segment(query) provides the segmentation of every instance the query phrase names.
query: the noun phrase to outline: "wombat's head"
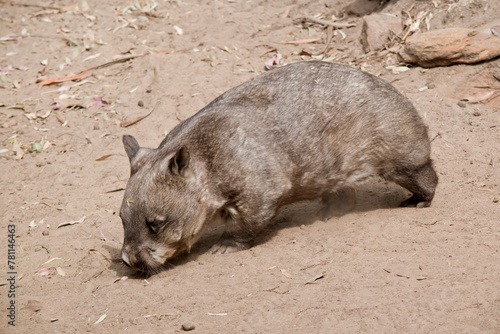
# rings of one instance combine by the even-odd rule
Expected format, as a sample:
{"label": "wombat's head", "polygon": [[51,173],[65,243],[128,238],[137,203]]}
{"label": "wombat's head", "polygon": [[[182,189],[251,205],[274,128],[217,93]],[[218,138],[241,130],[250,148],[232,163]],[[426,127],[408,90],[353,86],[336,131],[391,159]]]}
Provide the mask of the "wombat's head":
{"label": "wombat's head", "polygon": [[202,204],[202,191],[196,180],[195,172],[190,166],[190,160],[189,153],[186,148],[181,148],[173,152],[165,152],[153,149],[140,148],[138,142],[131,136],[126,135],[122,138],[126,152],[130,160],[131,172],[120,211],[124,229],[124,242],[122,250],[122,259],[126,264],[135,269],[151,274],[159,272],[163,267],[166,260],[184,251],[189,250],[201,234],[206,217],[207,208]]}

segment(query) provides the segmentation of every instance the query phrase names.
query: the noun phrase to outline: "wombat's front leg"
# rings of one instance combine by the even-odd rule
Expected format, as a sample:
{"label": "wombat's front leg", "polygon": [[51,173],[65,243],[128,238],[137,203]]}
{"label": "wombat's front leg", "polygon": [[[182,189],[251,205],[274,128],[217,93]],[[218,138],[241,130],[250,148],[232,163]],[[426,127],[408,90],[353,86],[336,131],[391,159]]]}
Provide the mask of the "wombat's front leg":
{"label": "wombat's front leg", "polygon": [[[225,215],[225,222],[224,226],[225,228],[218,242],[211,248],[211,252],[214,253],[225,254],[247,249],[253,246],[256,238],[259,233],[266,226],[271,222],[274,210],[271,209],[267,210],[263,210],[260,212],[253,211],[253,214],[246,213],[241,215],[238,211],[234,210],[229,214]],[[242,217],[257,217],[257,219],[253,220],[246,219]]]}

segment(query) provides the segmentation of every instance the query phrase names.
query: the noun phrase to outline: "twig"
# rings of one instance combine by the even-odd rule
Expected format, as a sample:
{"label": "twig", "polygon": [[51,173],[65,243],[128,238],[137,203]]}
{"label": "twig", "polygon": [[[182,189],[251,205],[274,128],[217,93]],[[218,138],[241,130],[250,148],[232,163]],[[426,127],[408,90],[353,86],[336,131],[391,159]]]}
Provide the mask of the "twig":
{"label": "twig", "polygon": [[500,92],[500,87],[486,86],[474,86],[474,88],[487,89],[492,89],[496,91],[497,90],[499,90]]}
{"label": "twig", "polygon": [[34,7],[44,9],[49,9],[53,10],[62,11],[62,8],[50,6],[45,6],[36,4],[32,4],[20,3],[11,2],[12,7],[13,6],[24,7]]}
{"label": "twig", "polygon": [[441,137],[441,134],[438,132],[432,139],[432,140],[429,141],[432,142],[438,137]]}
{"label": "twig", "polygon": [[304,39],[298,40],[286,41],[276,42],[279,44],[305,44],[318,42],[322,39],[318,38],[315,38],[311,39]]}
{"label": "twig", "polygon": [[51,250],[46,246],[41,244],[37,244],[34,246],[39,246],[46,250],[46,251],[49,255],[51,252]]}
{"label": "twig", "polygon": [[99,69],[110,66],[116,64],[128,61],[129,60],[142,57],[150,54],[150,52],[148,52],[143,54],[137,55],[128,56],[123,58],[113,60],[97,66],[96,66],[90,69],[94,70]]}
{"label": "twig", "polygon": [[306,20],[308,20],[312,22],[320,24],[325,25],[331,26],[335,28],[345,28],[354,27],[357,25],[353,23],[341,23],[329,21],[327,20],[319,19],[312,17],[306,17]]}
{"label": "twig", "polygon": [[333,28],[332,26],[328,26],[327,29],[327,36],[326,40],[325,47],[322,51],[319,52],[314,54],[315,55],[319,55],[321,54],[326,55],[327,52],[333,39]]}
{"label": "twig", "polygon": [[84,283],[86,283],[92,279],[97,277],[101,275],[106,269],[106,268],[103,269],[97,272],[93,275],[84,281]]}
{"label": "twig", "polygon": [[145,115],[141,116],[138,117],[130,121],[123,121],[118,123],[120,127],[127,127],[132,125],[142,120],[150,115],[155,109],[158,104],[157,102],[153,108],[152,108],[150,112]]}
{"label": "twig", "polygon": [[330,261],[332,260],[328,260],[326,261],[322,261],[324,262],[314,264],[304,267],[300,269],[301,271],[317,266],[321,266],[326,265],[332,262]]}
{"label": "twig", "polygon": [[41,203],[52,208],[54,208],[60,211],[64,209],[61,207],[59,207],[55,205],[53,205],[47,202],[43,199],[42,199]]}
{"label": "twig", "polygon": [[125,190],[125,188],[119,188],[111,190],[104,192],[106,193],[110,193],[117,192]]}
{"label": "twig", "polygon": [[276,293],[279,294],[286,294],[290,291],[288,290],[282,292],[278,291],[275,290],[280,287],[279,285],[275,287],[270,289],[264,289],[263,291]]}
{"label": "twig", "polygon": [[118,59],[107,62],[88,69],[79,73],[79,74],[71,76],[63,77],[47,78],[42,82],[41,87],[46,85],[50,85],[56,83],[58,83],[80,79],[92,71],[120,63],[125,62],[132,59],[142,57],[151,53],[150,52],[138,55],[134,55]]}
{"label": "twig", "polygon": [[101,256],[107,261],[110,263],[111,263],[111,262],[108,257],[107,257],[99,251],[95,249],[90,249],[87,251],[92,252],[93,252]]}

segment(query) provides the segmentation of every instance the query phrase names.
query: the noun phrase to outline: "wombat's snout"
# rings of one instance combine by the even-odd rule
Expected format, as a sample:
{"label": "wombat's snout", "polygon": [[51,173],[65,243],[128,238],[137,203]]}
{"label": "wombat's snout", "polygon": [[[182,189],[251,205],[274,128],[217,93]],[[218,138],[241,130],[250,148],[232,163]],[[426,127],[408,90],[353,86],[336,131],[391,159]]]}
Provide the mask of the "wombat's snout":
{"label": "wombat's snout", "polygon": [[129,246],[124,246],[122,249],[122,260],[128,267],[143,271],[147,271],[149,265],[147,257],[148,254],[140,254],[143,253],[147,253],[147,250],[142,250],[138,252],[134,250]]}
{"label": "wombat's snout", "polygon": [[129,245],[124,245],[121,252],[122,259],[125,264],[131,268],[135,269],[148,274],[155,274],[161,271],[164,267],[165,259],[160,257],[156,255],[156,251],[144,246],[139,246],[139,248],[136,248]]}

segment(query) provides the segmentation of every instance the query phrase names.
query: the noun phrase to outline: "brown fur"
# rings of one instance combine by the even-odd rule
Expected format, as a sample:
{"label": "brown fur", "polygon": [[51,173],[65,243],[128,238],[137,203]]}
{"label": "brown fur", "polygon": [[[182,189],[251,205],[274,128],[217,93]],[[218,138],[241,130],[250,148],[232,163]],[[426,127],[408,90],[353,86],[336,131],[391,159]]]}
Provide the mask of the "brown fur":
{"label": "brown fur", "polygon": [[430,144],[425,126],[411,103],[386,82],[374,76],[346,66],[322,62],[302,62],[274,69],[224,93],[195,115],[181,123],[169,133],[157,149],[140,148],[134,137],[124,136],[123,141],[131,163],[131,175],[120,212],[125,232],[123,255],[125,262],[135,268],[150,272],[156,272],[167,259],[189,249],[198,239],[206,225],[214,219],[222,219],[225,229],[216,251],[223,253],[250,247],[256,236],[271,223],[280,207],[293,202],[321,197],[326,201],[333,194],[346,192],[371,176],[379,175],[408,189],[414,195],[404,204],[420,207],[430,206],[438,180],[430,159]]}

